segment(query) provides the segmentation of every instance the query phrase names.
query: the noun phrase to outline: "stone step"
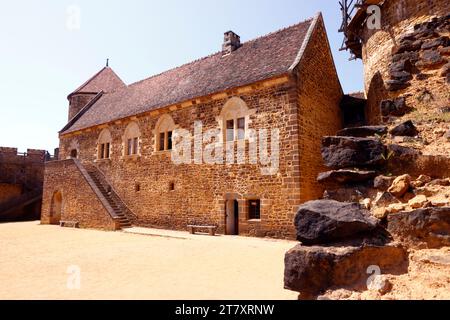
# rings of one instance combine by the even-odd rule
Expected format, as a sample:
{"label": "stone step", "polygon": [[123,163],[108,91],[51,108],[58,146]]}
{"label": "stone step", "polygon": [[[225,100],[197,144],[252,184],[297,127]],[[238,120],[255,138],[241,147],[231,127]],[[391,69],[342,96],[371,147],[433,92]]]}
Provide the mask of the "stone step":
{"label": "stone step", "polygon": [[356,127],[346,128],[342,130],[338,131],[337,136],[361,137],[382,136],[388,133],[388,128],[385,126],[359,126],[361,127]]}

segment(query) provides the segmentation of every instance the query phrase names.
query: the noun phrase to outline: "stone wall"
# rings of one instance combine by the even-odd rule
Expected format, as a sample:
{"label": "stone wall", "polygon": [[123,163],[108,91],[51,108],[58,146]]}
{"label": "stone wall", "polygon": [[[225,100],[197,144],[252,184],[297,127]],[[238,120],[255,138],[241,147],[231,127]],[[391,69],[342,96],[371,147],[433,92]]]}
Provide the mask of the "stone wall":
{"label": "stone wall", "polygon": [[[361,33],[363,41],[363,54],[365,90],[368,100],[368,123],[373,124],[381,122],[382,118],[380,108],[380,102],[387,99],[406,98],[406,105],[416,108],[422,107],[426,110],[435,110],[448,105],[449,101],[448,79],[443,74],[442,66],[448,63],[448,55],[438,51],[437,45],[434,49],[427,48],[430,42],[441,37],[448,37],[449,33],[448,24],[440,29],[436,26],[430,26],[435,32],[424,38],[413,39],[414,44],[408,48],[404,46],[403,39],[419,28],[419,24],[431,22],[433,17],[445,17],[450,11],[450,5],[448,1],[436,0],[399,0],[397,1],[385,1],[381,8],[381,18],[382,26],[381,30],[369,30],[366,26]],[[413,59],[412,63],[413,71],[406,70],[410,75],[402,73],[403,69],[393,70],[399,65],[393,66],[396,62],[404,60],[408,53],[395,57],[395,53],[414,52],[418,59]],[[434,63],[427,66],[420,65],[421,61],[426,61],[430,50],[435,51],[443,58],[441,63]],[[389,83],[392,79],[408,82],[407,86],[398,86],[396,81]],[[448,44],[443,44],[442,48],[446,47],[448,52]]]}
{"label": "stone wall", "polygon": [[[246,235],[293,237],[292,219],[296,208],[291,200],[294,195],[298,198],[299,188],[294,183],[298,166],[293,163],[298,156],[297,138],[295,125],[286,125],[291,121],[297,122],[296,116],[297,108],[295,93],[292,83],[282,85],[238,95],[247,105],[249,109],[255,109],[254,114],[250,116],[250,127],[254,129],[280,128],[280,171],[274,175],[262,175],[260,164],[226,165],[188,164],[176,165],[172,162],[170,152],[160,152],[155,150],[156,141],[153,131],[160,116],[143,115],[132,119],[120,121],[108,126],[112,136],[111,159],[105,160],[97,160],[97,140],[103,127],[96,128],[79,135],[68,137],[61,136],[60,153],[61,160],[67,158],[74,143],[79,146],[79,157],[82,162],[95,163],[106,176],[121,198],[138,217],[137,224],[143,226],[185,230],[188,224],[208,224],[218,225],[221,233],[225,233],[225,199],[237,198],[239,205],[239,234]],[[193,133],[194,121],[202,121],[204,132],[209,129],[217,129],[219,125],[217,119],[229,97],[170,112],[176,125]],[[127,126],[133,120],[139,125],[140,135],[140,156],[124,157],[123,135]],[[261,199],[261,221],[250,221],[247,219],[246,204],[248,199]],[[174,190],[170,190],[170,183],[174,183]]]}
{"label": "stone wall", "polygon": [[317,175],[325,169],[321,154],[321,140],[323,136],[334,135],[342,128],[342,117],[339,105],[343,96],[343,92],[337,75],[329,46],[325,28],[323,23],[319,23],[312,34],[312,41],[305,51],[303,57],[302,62],[297,71],[298,84],[299,122],[299,143],[300,159],[299,163],[300,203],[319,198],[323,195],[324,190],[322,185],[317,182]]}
{"label": "stone wall", "polygon": [[[116,224],[102,204],[76,165],[73,159],[60,161],[48,162],[45,167],[45,173],[43,201],[41,216],[41,223],[46,224],[57,223],[61,220],[66,221],[78,221],[81,228],[91,228],[107,230],[116,230]],[[58,192],[61,199],[61,206],[55,205],[55,197]],[[60,214],[60,219],[53,220],[52,217]]]}
{"label": "stone wall", "polygon": [[22,193],[22,186],[20,185],[14,184],[0,183],[0,205],[20,196]]}
{"label": "stone wall", "polygon": [[37,187],[43,188],[42,187],[44,172],[45,151],[43,150],[28,149],[25,154],[18,154],[17,148],[0,147],[0,182],[14,184],[19,184],[25,187],[23,189],[33,189]]}

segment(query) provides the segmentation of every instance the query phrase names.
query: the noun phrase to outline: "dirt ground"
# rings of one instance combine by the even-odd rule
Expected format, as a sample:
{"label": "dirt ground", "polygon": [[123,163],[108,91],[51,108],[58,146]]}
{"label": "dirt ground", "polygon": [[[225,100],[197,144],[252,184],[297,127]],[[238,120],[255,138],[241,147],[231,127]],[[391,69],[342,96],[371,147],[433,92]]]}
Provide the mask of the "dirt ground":
{"label": "dirt ground", "polygon": [[[0,299],[204,299],[296,299],[299,294],[283,289],[284,253],[297,243],[290,241],[221,236],[213,237],[198,235],[194,236],[181,232],[154,231],[155,235],[145,235],[120,232],[109,232],[62,228],[57,226],[39,225],[39,222],[0,224]],[[79,269],[80,277],[76,276]]]}
{"label": "dirt ground", "polygon": [[342,289],[330,290],[323,295],[322,298],[334,300],[450,300],[450,248],[436,249],[410,250],[408,273],[399,276],[387,275],[383,277],[383,281],[388,281],[391,285],[391,289],[386,291],[368,290],[360,292]]}

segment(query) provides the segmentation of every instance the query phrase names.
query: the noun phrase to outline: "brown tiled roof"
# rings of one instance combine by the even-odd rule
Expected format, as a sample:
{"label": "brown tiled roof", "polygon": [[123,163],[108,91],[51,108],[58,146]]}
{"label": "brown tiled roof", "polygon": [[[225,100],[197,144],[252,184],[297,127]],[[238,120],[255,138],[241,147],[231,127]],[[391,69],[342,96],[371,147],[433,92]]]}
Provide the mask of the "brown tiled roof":
{"label": "brown tiled roof", "polygon": [[69,95],[69,97],[74,94],[79,93],[98,93],[102,91],[106,93],[111,92],[119,88],[126,87],[126,85],[111,68],[105,67],[102,69],[93,76],[74,91]]}
{"label": "brown tiled roof", "polygon": [[135,83],[104,95],[94,104],[71,126],[66,126],[62,132],[66,133],[71,132],[116,120],[203,96],[224,91],[232,88],[257,82],[287,73],[292,65],[298,61],[298,56],[313,20],[313,18],[298,24],[247,42],[229,55],[223,57],[222,52],[217,53]]}

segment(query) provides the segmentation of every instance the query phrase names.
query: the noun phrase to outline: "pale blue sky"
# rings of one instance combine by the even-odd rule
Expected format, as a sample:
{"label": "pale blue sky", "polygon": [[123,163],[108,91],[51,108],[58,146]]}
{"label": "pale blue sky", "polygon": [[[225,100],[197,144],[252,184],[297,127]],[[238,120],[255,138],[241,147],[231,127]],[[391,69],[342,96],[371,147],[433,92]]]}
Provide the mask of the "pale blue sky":
{"label": "pale blue sky", "polygon": [[[66,123],[68,106],[67,95],[105,65],[106,57],[110,58],[110,65],[127,85],[134,82],[220,50],[224,31],[232,30],[240,35],[243,42],[307,19],[319,11],[323,13],[340,79],[345,92],[354,92],[362,89],[362,66],[360,61],[348,61],[349,53],[339,51],[343,35],[337,32],[341,22],[338,0],[224,0],[105,1],[53,1],[49,0],[31,1],[10,1],[0,0],[0,146],[18,147],[22,151],[28,147],[52,150],[58,146],[58,132]],[[68,9],[72,4],[81,9],[80,30],[67,29]]]}

